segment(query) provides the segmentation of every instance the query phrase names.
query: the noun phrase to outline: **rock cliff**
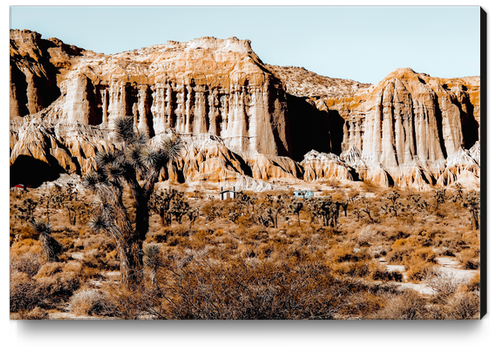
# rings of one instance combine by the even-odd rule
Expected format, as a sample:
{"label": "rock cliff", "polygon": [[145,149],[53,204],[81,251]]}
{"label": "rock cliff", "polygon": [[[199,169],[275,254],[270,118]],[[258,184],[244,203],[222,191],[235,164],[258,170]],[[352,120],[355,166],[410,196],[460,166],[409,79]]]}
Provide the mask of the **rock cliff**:
{"label": "rock cliff", "polygon": [[480,166],[479,155],[480,94],[479,77],[449,79],[437,78],[408,69],[397,69],[376,85],[320,76],[301,68],[265,65],[252,50],[250,41],[235,38],[221,39],[206,37],[183,43],[170,41],[164,44],[111,55],[100,54],[66,44],[55,38],[44,40],[40,34],[25,30],[10,30],[10,63],[11,175],[14,180],[29,180],[27,167],[39,167],[38,181],[51,179],[61,172],[84,174],[95,165],[93,158],[96,151],[113,146],[110,136],[114,118],[132,115],[136,129],[156,139],[170,131],[179,133],[185,140],[185,154],[162,174],[174,181],[234,181],[252,177],[259,180],[290,179],[314,180],[318,179],[369,180],[376,184],[426,189],[436,185],[448,185],[458,182],[472,186],[479,185]]}
{"label": "rock cliff", "polygon": [[[115,117],[132,115],[138,129],[151,135],[161,133],[171,128],[182,134],[197,134],[210,133],[221,137],[228,148],[238,152],[249,151],[271,155],[289,155],[285,94],[279,81],[263,65],[250,46],[250,42],[231,38],[224,40],[207,37],[184,43],[170,41],[164,44],[108,56],[78,49],[66,49],[66,45],[56,39],[42,40],[39,34],[27,31],[11,31],[11,119],[37,113],[43,120],[53,123],[75,123],[97,125],[110,128]],[[49,91],[49,95],[60,95],[53,103],[45,101],[41,91]],[[26,101],[28,108],[20,107]]]}

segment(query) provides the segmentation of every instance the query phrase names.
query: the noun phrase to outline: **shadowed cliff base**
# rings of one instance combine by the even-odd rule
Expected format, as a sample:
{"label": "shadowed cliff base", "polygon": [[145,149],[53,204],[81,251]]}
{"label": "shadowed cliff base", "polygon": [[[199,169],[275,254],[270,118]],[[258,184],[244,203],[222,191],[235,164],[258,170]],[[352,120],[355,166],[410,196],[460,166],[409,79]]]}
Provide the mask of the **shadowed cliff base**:
{"label": "shadowed cliff base", "polygon": [[288,95],[287,101],[288,109],[288,116],[290,127],[290,135],[292,159],[297,161],[301,161],[306,153],[313,149],[319,152],[332,153],[340,155],[341,151],[343,128],[344,121],[337,111],[329,112],[318,110],[311,99]]}
{"label": "shadowed cliff base", "polygon": [[17,159],[14,164],[10,166],[10,185],[11,187],[17,184],[23,184],[28,187],[36,188],[46,181],[52,181],[58,179],[61,168],[57,169],[50,165],[44,162],[25,155],[20,155]]}
{"label": "shadowed cliff base", "polygon": [[[84,174],[94,166],[94,157],[97,149],[111,147],[110,130],[118,117],[133,116],[135,128],[151,137],[163,135],[170,131],[195,138],[197,146],[179,169],[184,175],[175,172],[175,182],[229,178],[242,175],[264,180],[286,178],[369,180],[381,186],[399,185],[427,189],[434,185],[448,186],[456,182],[479,187],[480,77],[444,78],[434,77],[405,68],[395,70],[375,85],[320,76],[301,68],[265,65],[252,50],[249,41],[232,38],[226,40],[206,37],[185,43],[172,42],[106,56],[67,45],[56,39],[42,40],[40,34],[29,31],[11,30],[10,35],[10,70],[11,164],[20,154],[51,163],[52,168],[61,167],[60,172]],[[223,143],[200,152],[214,134],[219,136]],[[52,130],[40,132],[27,124],[43,124]],[[313,152],[307,171],[300,163],[307,155]],[[49,150],[49,159],[36,149],[40,145]],[[347,161],[342,160],[351,149],[358,154]],[[255,161],[248,157],[259,154]]]}

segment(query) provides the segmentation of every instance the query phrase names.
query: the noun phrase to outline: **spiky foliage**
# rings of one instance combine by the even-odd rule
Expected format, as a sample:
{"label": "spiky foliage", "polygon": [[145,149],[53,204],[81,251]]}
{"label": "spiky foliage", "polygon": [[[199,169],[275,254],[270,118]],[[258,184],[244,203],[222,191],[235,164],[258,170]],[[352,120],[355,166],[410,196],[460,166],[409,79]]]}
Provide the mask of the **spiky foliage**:
{"label": "spiky foliage", "polygon": [[50,235],[52,228],[51,224],[48,223],[41,220],[31,220],[31,225],[35,232],[39,235],[39,239],[41,243],[44,255],[45,261],[50,262],[56,262],[59,260],[58,257],[62,250],[61,244],[52,237]]}
{"label": "spiky foliage", "polygon": [[286,194],[281,194],[277,196],[273,197],[272,195],[268,194],[266,197],[265,201],[268,207],[268,213],[276,229],[278,226],[278,218],[281,213],[283,213],[286,208],[286,206],[290,201],[290,197]]}
{"label": "spiky foliage", "polygon": [[171,224],[172,216],[180,223],[182,218],[185,214],[189,212],[189,204],[185,201],[183,193],[178,191],[174,189],[155,191],[151,196],[149,202],[149,207],[152,212],[157,213],[160,217],[161,222],[162,226]]}
{"label": "spiky foliage", "polygon": [[150,281],[152,285],[153,289],[159,291],[157,280],[156,275],[157,277],[157,271],[160,266],[162,266],[162,262],[160,254],[160,245],[151,244],[144,247],[144,264],[150,271]]}
{"label": "spiky foliage", "polygon": [[396,217],[398,216],[398,212],[401,211],[405,211],[405,206],[397,200],[400,198],[400,194],[396,191],[392,191],[385,196],[383,198],[384,202],[381,206],[381,211],[387,214],[392,214]]}
{"label": "spiky foliage", "polygon": [[194,209],[189,209],[187,213],[187,216],[189,220],[189,227],[192,228],[192,226],[197,218],[199,217],[199,209],[197,208],[192,208]]}
{"label": "spiky foliage", "polygon": [[459,183],[455,183],[454,185],[455,193],[451,198],[451,201],[455,202],[464,200],[463,190],[463,186]]}
{"label": "spiky foliage", "polygon": [[20,218],[26,221],[28,221],[32,219],[33,218],[33,214],[37,207],[39,202],[34,200],[30,198],[28,198],[23,201],[23,205],[18,207],[18,211],[19,211],[21,215]]}
{"label": "spiky foliage", "polygon": [[[135,130],[133,117],[121,117],[115,120],[115,137],[120,145],[113,150],[107,150],[98,152],[95,159],[97,170],[85,175],[83,180],[86,187],[92,190],[98,198],[91,225],[95,230],[104,230],[114,239],[119,255],[123,284],[129,289],[134,289],[141,281],[143,269],[143,253],[142,246],[149,228],[149,200],[162,169],[170,162],[179,156],[182,148],[182,144],[178,136],[151,143],[144,134],[140,134]],[[136,210],[135,218],[131,219],[122,198],[125,188],[129,190],[132,203]]]}
{"label": "spiky foliage", "polygon": [[288,204],[287,208],[288,212],[297,216],[298,224],[299,227],[301,225],[300,218],[300,212],[303,208],[304,205],[302,201],[297,200],[293,200]]}
{"label": "spiky foliage", "polygon": [[420,194],[410,194],[408,198],[412,201],[414,209],[419,212],[424,210],[427,208],[427,204],[426,200],[423,199]]}
{"label": "spiky foliage", "polygon": [[333,227],[337,225],[340,212],[341,203],[334,201],[330,195],[326,197],[318,198],[313,198],[308,201],[308,206],[313,218],[319,218],[322,222],[322,226],[331,226]]}
{"label": "spiky foliage", "polygon": [[479,230],[480,208],[480,196],[479,192],[473,191],[467,193],[464,197],[464,202],[463,200],[462,206],[468,209],[471,213],[471,217],[472,225],[475,230]]}
{"label": "spiky foliage", "polygon": [[190,207],[188,202],[184,199],[184,195],[183,192],[176,191],[171,200],[169,206],[169,212],[174,218],[176,222],[180,224],[182,222],[182,218],[190,211]]}
{"label": "spiky foliage", "polygon": [[367,217],[368,217],[369,224],[370,223],[374,223],[375,221],[373,217],[373,213],[372,211],[370,201],[366,200],[365,196],[358,196],[355,201],[357,206],[354,209],[354,213],[357,217],[358,222],[359,221],[361,214],[361,213]]}
{"label": "spiky foliage", "polygon": [[438,209],[439,205],[445,203],[446,199],[446,189],[444,188],[439,188],[433,191],[433,196],[436,202],[436,210]]}

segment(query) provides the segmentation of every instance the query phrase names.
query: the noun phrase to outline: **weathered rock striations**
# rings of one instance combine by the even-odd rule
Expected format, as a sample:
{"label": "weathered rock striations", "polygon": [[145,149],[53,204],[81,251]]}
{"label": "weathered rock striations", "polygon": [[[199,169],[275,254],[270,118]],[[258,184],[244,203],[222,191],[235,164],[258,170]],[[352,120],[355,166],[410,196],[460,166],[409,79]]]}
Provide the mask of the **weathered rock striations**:
{"label": "weathered rock striations", "polygon": [[340,160],[338,156],[332,153],[320,153],[314,150],[312,150],[305,155],[304,159],[301,163],[305,170],[304,177],[304,181],[313,181],[319,179],[354,180],[351,171],[351,167]]}
{"label": "weathered rock striations", "polygon": [[[39,34],[26,31],[12,31],[11,44],[12,69],[17,71],[22,64],[27,64],[30,69],[23,69],[27,80],[43,56],[46,66],[56,70],[60,96],[52,106],[38,115],[46,121],[97,125],[110,128],[115,117],[130,115],[134,117],[137,128],[151,135],[161,133],[171,128],[182,134],[197,134],[208,133],[220,136],[229,148],[238,152],[249,151],[271,155],[290,155],[287,138],[285,94],[278,80],[266,69],[250,47],[250,42],[231,38],[224,40],[207,37],[184,43],[170,41],[165,44],[108,56],[82,50],[77,51],[78,55],[70,55],[63,50],[63,44],[58,39],[41,40]],[[21,88],[19,76],[11,74],[11,105],[19,105],[26,96],[29,101],[28,115],[36,113],[48,106],[35,98],[39,82],[28,83],[27,88]],[[41,69],[36,69],[36,76],[38,81],[50,79]],[[18,106],[11,108],[11,119],[28,113],[19,112]],[[13,48],[26,46],[31,49],[24,54],[24,50]],[[49,42],[56,47],[43,49],[50,46],[44,43]]]}
{"label": "weathered rock striations", "polygon": [[[304,92],[306,84],[309,97],[313,98],[315,106],[330,116],[339,115],[343,121],[343,136],[341,142],[340,158],[347,157],[353,152],[359,153],[363,163],[356,163],[357,173],[361,179],[369,179],[378,184],[396,184],[402,187],[410,186],[420,188],[428,188],[434,184],[450,184],[453,180],[438,179],[444,171],[447,158],[465,149],[470,149],[479,140],[479,122],[480,118],[479,95],[479,77],[471,77],[450,79],[436,78],[417,73],[410,69],[399,69],[391,73],[380,83],[362,89],[360,84],[353,84],[351,80],[344,88],[336,87],[334,92],[324,88],[318,88],[315,94],[314,88],[305,81],[304,72],[293,73],[294,69],[288,68],[285,73],[278,69],[280,79],[287,80],[288,92],[295,94]],[[370,179],[367,175],[369,171],[373,172]],[[335,86],[334,81],[328,81],[329,84]]]}
{"label": "weathered rock striations", "polygon": [[34,165],[47,173],[38,180],[50,179],[60,172],[83,174],[95,166],[94,156],[98,150],[112,148],[111,131],[115,117],[133,116],[135,128],[156,140],[170,132],[175,132],[185,139],[185,152],[181,160],[171,163],[163,175],[174,181],[242,182],[244,186],[260,186],[247,180],[303,179],[308,182],[320,179],[367,180],[379,185],[428,189],[436,185],[449,185],[458,182],[469,187],[478,187],[480,176],[479,140],[480,108],[480,78],[476,77],[445,79],[414,72],[410,69],[397,69],[376,85],[320,76],[301,68],[265,65],[252,50],[250,42],[232,38],[224,40],[206,37],[185,43],[173,42],[112,55],[99,54],[68,45],[55,38],[43,40],[40,34],[25,30],[11,30],[10,102],[11,176],[26,179],[28,173],[25,168]]}

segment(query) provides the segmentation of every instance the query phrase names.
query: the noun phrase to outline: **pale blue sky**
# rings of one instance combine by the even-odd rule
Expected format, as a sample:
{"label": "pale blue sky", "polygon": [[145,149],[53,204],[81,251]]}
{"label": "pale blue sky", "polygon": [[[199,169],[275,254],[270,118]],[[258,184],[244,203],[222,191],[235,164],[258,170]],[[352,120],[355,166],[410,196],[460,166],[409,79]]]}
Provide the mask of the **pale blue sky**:
{"label": "pale blue sky", "polygon": [[406,67],[438,77],[458,77],[479,75],[480,53],[480,8],[476,6],[460,7],[384,7],[294,6],[274,7],[210,6],[206,7],[146,6],[93,7],[57,6],[12,6],[10,10],[10,28],[34,30],[42,34],[43,38],[56,37],[67,43],[98,52],[109,54],[164,43],[168,40],[187,41],[204,36],[223,38],[234,36],[252,41],[252,47],[263,61],[270,64],[299,66],[325,76],[354,79],[361,82],[376,83],[397,68]]}

